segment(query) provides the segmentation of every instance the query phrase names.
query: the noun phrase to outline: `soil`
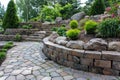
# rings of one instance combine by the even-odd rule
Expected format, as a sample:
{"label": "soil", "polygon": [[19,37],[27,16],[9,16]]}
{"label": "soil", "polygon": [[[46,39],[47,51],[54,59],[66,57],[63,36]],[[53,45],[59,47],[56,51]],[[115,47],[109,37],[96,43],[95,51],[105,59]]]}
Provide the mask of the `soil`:
{"label": "soil", "polygon": [[4,61],[6,58],[5,58],[1,60],[0,61],[0,67],[1,65]]}
{"label": "soil", "polygon": [[[98,37],[97,37],[93,34],[87,35],[89,34],[85,34],[85,31],[81,31],[80,35],[79,36],[79,40],[81,40],[87,43],[88,41],[94,38],[100,38]],[[120,38],[102,38],[108,42],[116,41],[120,41]]]}

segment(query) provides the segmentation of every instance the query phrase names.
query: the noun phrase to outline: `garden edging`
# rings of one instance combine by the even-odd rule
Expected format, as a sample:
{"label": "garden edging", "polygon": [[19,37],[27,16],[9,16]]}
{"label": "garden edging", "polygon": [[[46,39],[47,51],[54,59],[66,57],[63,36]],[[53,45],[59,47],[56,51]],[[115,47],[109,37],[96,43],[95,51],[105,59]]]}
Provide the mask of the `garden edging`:
{"label": "garden edging", "polygon": [[43,40],[44,45],[43,50],[44,54],[50,59],[58,63],[59,64],[69,67],[73,68],[74,69],[86,71],[96,73],[108,75],[111,75],[120,76],[120,52],[112,51],[102,51],[100,52],[96,51],[80,50],[67,48],[67,47],[53,43],[49,41],[49,37],[45,38]]}

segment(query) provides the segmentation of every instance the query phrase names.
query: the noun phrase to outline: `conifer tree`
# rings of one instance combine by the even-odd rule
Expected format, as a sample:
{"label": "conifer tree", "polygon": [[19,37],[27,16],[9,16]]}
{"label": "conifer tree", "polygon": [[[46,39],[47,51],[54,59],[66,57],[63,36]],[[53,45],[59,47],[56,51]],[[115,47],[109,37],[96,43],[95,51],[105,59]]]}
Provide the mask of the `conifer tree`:
{"label": "conifer tree", "polygon": [[14,0],[10,0],[8,4],[7,8],[3,21],[3,25],[1,26],[5,29],[10,28],[18,28],[19,20],[17,14],[16,6],[14,2]]}
{"label": "conifer tree", "polygon": [[90,15],[92,15],[103,14],[105,10],[105,4],[103,0],[95,0],[95,1],[91,7],[90,11]]}

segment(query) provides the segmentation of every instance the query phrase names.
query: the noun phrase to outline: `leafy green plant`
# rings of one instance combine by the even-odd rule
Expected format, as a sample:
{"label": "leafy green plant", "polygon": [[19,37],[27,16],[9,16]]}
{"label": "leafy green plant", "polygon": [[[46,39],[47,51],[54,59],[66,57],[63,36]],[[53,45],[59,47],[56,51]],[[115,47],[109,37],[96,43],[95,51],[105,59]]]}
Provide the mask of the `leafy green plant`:
{"label": "leafy green plant", "polygon": [[120,36],[119,33],[120,35],[120,20],[116,18],[112,18],[114,19],[106,19],[106,20],[101,22],[98,26],[97,31],[97,35],[103,37],[116,37]]}
{"label": "leafy green plant", "polygon": [[60,27],[59,29],[58,27],[57,33],[61,36],[66,36],[66,31],[68,30],[64,27]]}
{"label": "leafy green plant", "polygon": [[0,51],[3,52],[7,52],[7,49],[1,49]]}
{"label": "leafy green plant", "polygon": [[59,4],[55,4],[54,6],[52,5],[43,6],[43,7],[40,14],[40,19],[43,21],[50,21],[50,22],[56,19],[56,17],[57,17],[61,16],[60,12],[61,8],[61,5]]}
{"label": "leafy green plant", "polygon": [[15,41],[22,41],[22,36],[20,34],[16,34],[15,37]]}
{"label": "leafy green plant", "polygon": [[10,41],[6,43],[9,44],[13,45],[13,43],[14,42]]}
{"label": "leafy green plant", "polygon": [[73,29],[78,28],[78,24],[77,20],[72,20],[70,23],[70,27]]}
{"label": "leafy green plant", "polygon": [[59,27],[54,27],[50,30],[53,31],[57,32],[58,28]]}
{"label": "leafy green plant", "polygon": [[6,52],[0,52],[0,61],[5,59],[6,55]]}
{"label": "leafy green plant", "polygon": [[80,30],[76,29],[71,29],[66,32],[67,37],[73,40],[76,40],[77,39],[79,34],[80,34]]}
{"label": "leafy green plant", "polygon": [[94,21],[90,20],[86,22],[84,28],[88,35],[89,34],[94,34],[96,30],[98,24]]}
{"label": "leafy green plant", "polygon": [[11,44],[5,44],[3,47],[3,49],[9,49],[14,46]]}
{"label": "leafy green plant", "polygon": [[22,28],[25,29],[31,29],[32,27],[32,25],[30,24],[28,25],[23,25]]}

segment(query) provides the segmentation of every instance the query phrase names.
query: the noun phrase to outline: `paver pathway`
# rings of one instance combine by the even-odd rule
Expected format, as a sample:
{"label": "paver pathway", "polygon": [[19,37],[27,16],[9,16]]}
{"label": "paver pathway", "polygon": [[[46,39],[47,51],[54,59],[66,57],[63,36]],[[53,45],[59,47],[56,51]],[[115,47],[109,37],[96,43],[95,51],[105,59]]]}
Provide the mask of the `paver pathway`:
{"label": "paver pathway", "polygon": [[116,77],[108,76],[107,76],[96,74],[80,71],[75,70],[61,66],[57,64],[52,61],[49,60],[45,60],[45,58],[46,58],[42,52],[42,48],[43,44],[42,43],[34,42],[23,42],[21,43],[17,43],[17,46],[16,46],[8,51],[7,56],[7,58],[3,63],[0,68],[0,80],[117,80]]}

